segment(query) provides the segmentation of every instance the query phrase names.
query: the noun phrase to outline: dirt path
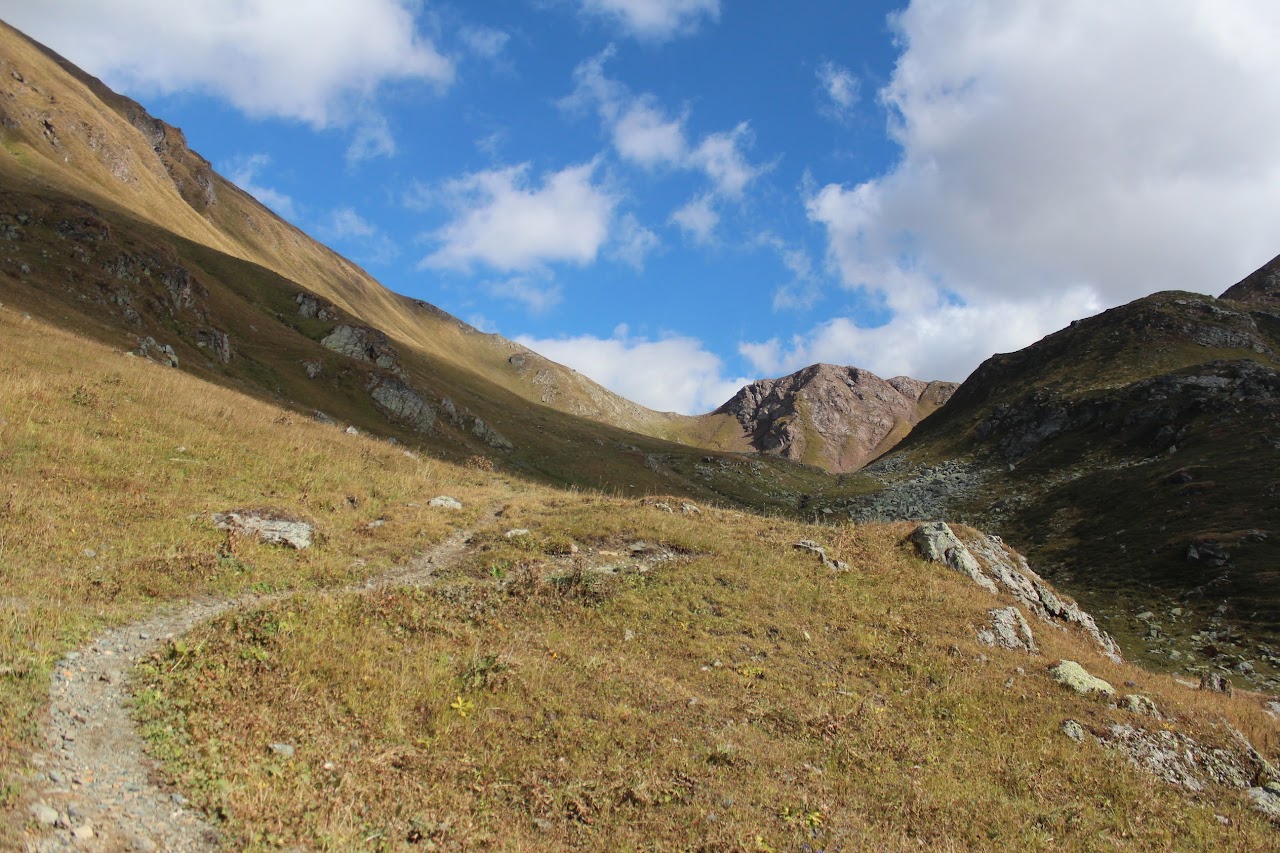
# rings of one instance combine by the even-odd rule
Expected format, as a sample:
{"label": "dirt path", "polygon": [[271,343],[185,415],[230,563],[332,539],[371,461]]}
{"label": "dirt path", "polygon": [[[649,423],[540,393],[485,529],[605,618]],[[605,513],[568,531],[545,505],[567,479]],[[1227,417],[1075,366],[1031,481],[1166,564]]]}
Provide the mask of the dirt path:
{"label": "dirt path", "polygon": [[[50,689],[50,717],[42,771],[47,788],[40,792],[32,813],[38,821],[54,823],[52,830],[30,841],[29,851],[203,851],[217,849],[220,835],[214,826],[184,806],[182,795],[155,782],[155,763],[144,754],[143,742],[130,717],[128,675],[133,666],[169,641],[230,610],[282,601],[294,593],[250,595],[228,600],[198,600],[109,632],[62,659],[55,668]],[[436,569],[456,562],[465,554],[471,531],[460,531],[406,564],[339,591],[362,592],[389,587],[419,585],[429,582]],[[481,521],[497,516],[497,509]]]}

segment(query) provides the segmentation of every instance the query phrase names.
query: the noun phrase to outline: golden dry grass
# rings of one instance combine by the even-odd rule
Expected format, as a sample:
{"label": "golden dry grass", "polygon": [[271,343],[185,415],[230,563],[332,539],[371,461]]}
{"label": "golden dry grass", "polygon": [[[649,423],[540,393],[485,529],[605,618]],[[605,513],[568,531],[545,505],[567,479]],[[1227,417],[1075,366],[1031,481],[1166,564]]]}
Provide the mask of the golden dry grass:
{"label": "golden dry grass", "polygon": [[[477,516],[497,492],[513,489],[494,477],[427,459],[411,458],[395,446],[343,433],[141,359],[134,359],[0,308],[0,766],[15,770],[34,732],[53,660],[99,627],[130,619],[162,603],[198,595],[326,586],[369,575],[397,563]],[[210,524],[210,513],[237,507],[274,508],[313,521],[322,540],[318,547],[300,553],[241,541],[228,551],[228,537]],[[427,500],[445,490],[465,501],[468,509],[451,515],[427,508]],[[387,524],[369,531],[364,524],[380,517]]]}
{"label": "golden dry grass", "polygon": [[[260,589],[300,590],[285,601],[223,616],[167,647],[137,673],[137,714],[152,749],[185,794],[223,825],[231,848],[739,850],[1209,848],[1260,849],[1275,832],[1235,791],[1212,789],[1193,798],[1136,771],[1119,754],[1064,738],[1059,725],[1071,717],[1093,732],[1135,717],[1097,700],[1071,695],[1047,678],[1048,666],[1067,656],[1116,684],[1154,697],[1177,727],[1209,746],[1231,746],[1222,718],[1242,729],[1269,755],[1277,748],[1275,728],[1252,696],[1211,696],[1100,657],[1081,638],[1039,626],[1040,657],[982,648],[973,633],[997,601],[954,573],[923,564],[904,543],[910,525],[819,527],[713,508],[687,517],[636,501],[535,488],[480,469],[410,458],[398,447],[340,432],[0,310],[0,729],[9,804],[19,801],[53,660],[96,630],[190,596]],[[230,554],[207,515],[232,506],[270,506],[313,520],[324,537],[316,549],[299,553],[242,543]],[[404,560],[460,526],[479,524],[465,558],[426,587],[359,594],[334,590]],[[645,571],[598,572],[640,540],[676,556]],[[837,575],[793,544],[815,538],[854,569]],[[457,515],[428,510],[426,500],[443,491],[461,498],[469,509]],[[0,840],[17,843],[24,818],[12,812]],[[291,760],[270,751],[272,742],[295,746]],[[484,520],[483,509],[505,504],[501,518]]]}

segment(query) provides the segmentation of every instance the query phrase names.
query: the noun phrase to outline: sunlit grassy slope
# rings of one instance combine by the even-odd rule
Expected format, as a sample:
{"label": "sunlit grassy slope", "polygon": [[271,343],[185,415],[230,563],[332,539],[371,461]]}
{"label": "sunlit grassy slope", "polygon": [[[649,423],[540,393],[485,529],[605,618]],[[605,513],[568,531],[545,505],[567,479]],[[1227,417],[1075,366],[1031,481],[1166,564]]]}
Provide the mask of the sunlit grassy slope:
{"label": "sunlit grassy slope", "polygon": [[[909,525],[816,527],[704,505],[701,514],[680,515],[631,498],[557,490],[412,454],[399,445],[352,435],[141,359],[132,358],[4,309],[0,315],[0,748],[8,813],[1,839],[16,845],[28,829],[22,807],[53,659],[99,630],[194,596],[297,589],[283,602],[229,614],[175,642],[138,674],[138,715],[157,758],[187,796],[221,824],[231,849],[293,845],[339,849],[636,849],[781,850],[865,848],[1262,848],[1275,832],[1232,791],[1210,789],[1193,799],[1132,769],[1121,755],[1065,739],[1058,727],[1069,717],[1099,732],[1128,713],[1066,692],[1045,674],[1058,657],[1074,658],[1113,682],[1153,696],[1177,726],[1208,744],[1228,745],[1220,714],[1242,728],[1267,753],[1276,747],[1276,731],[1254,700],[1197,694],[1165,678],[1108,662],[1077,636],[1040,627],[1041,656],[984,649],[973,632],[997,601],[957,574],[923,563],[903,541]],[[321,542],[304,553],[227,540],[209,521],[211,511],[267,506],[316,522]],[[340,594],[338,586],[398,563],[467,525],[476,529],[466,558],[423,588]],[[853,568],[838,575],[793,544],[814,538]],[[670,555],[644,571],[597,572],[634,552]],[[460,514],[426,506],[440,492],[464,501]],[[270,752],[277,741],[296,746],[292,760]]]}

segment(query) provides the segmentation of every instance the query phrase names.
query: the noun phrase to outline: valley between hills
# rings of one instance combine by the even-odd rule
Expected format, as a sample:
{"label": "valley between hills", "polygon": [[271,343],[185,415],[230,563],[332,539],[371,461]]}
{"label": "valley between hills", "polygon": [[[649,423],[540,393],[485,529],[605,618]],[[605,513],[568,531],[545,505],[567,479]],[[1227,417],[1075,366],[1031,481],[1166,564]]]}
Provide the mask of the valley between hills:
{"label": "valley between hills", "polygon": [[480,332],[429,304],[397,295],[218,175],[176,129],[12,28],[0,27],[0,807],[0,846],[30,850],[399,849],[1264,849],[1274,846],[1280,812],[1280,592],[1276,572],[1280,383],[1280,257],[1240,283],[1205,282],[1218,296],[1164,291],[1080,321],[1018,352],[992,356],[960,386],[825,364],[746,386],[716,411],[695,417],[651,411],[512,341]]}

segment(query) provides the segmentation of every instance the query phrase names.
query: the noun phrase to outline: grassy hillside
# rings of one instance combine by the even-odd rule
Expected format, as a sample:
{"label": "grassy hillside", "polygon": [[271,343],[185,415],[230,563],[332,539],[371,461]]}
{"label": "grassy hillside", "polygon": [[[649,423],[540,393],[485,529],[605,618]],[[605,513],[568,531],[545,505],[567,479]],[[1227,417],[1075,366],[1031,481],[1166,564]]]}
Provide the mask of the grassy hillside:
{"label": "grassy hillside", "polygon": [[1280,319],[1269,306],[1173,292],[1157,294],[1078,322],[1025,349],[989,359],[961,386],[947,406],[926,420],[873,470],[874,485],[909,482],[919,470],[953,460],[975,478],[975,488],[943,493],[937,511],[997,529],[1098,614],[1131,655],[1152,666],[1181,671],[1225,670],[1273,689],[1280,684],[1280,587],[1275,570],[1280,519],[1275,472],[1280,456],[1274,433],[1280,413]]}
{"label": "grassy hillside", "polygon": [[[956,573],[923,563],[903,541],[910,525],[817,527],[709,507],[691,516],[635,499],[551,490],[514,478],[410,454],[402,446],[346,433],[139,358],[128,357],[6,309],[0,310],[0,513],[0,626],[0,763],[5,769],[6,844],[44,837],[25,808],[49,784],[33,769],[53,663],[96,632],[197,597],[291,591],[282,599],[241,608],[166,644],[134,675],[138,720],[165,775],[218,825],[229,848],[407,849],[430,842],[440,849],[801,849],[1026,847],[1062,849],[1118,843],[1142,849],[1266,845],[1274,832],[1237,791],[1214,785],[1194,797],[1140,773],[1119,752],[1068,740],[1058,729],[1069,718],[1096,732],[1136,720],[1129,711],[1064,690],[1046,672],[1059,657],[1081,660],[1094,673],[1155,698],[1167,723],[1205,744],[1232,748],[1224,718],[1272,754],[1280,735],[1255,698],[1193,692],[1171,680],[1109,662],[1079,636],[1041,627],[1039,655],[982,648],[972,633],[998,601]],[[300,553],[227,537],[210,523],[210,512],[262,506],[316,523],[320,544]],[[400,563],[463,527],[474,531],[461,559],[443,566],[424,587],[339,592],[347,584]],[[835,573],[794,542],[815,538],[852,570]],[[460,513],[428,506],[442,492],[465,503]],[[295,750],[287,759],[267,747],[283,741]]]}

